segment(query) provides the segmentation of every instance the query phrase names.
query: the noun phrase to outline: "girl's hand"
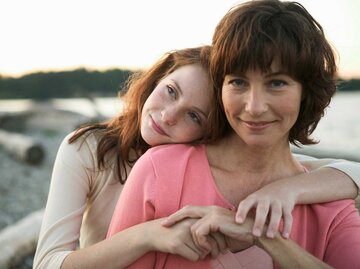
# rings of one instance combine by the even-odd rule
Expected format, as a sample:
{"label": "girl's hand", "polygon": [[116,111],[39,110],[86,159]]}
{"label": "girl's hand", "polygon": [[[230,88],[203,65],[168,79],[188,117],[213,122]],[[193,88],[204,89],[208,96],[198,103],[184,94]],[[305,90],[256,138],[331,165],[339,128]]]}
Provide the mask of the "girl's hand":
{"label": "girl's hand", "polygon": [[[246,220],[247,227],[246,229],[241,225],[235,223],[235,212],[216,206],[185,206],[185,207],[166,218],[162,223],[165,226],[169,227],[187,218],[200,219],[194,223],[191,228],[193,239],[198,248],[203,249],[207,251],[211,251],[214,257],[217,252],[213,250],[214,245],[218,247],[219,251],[223,252],[228,248],[232,251],[239,251],[249,247],[253,244],[252,239],[249,239],[249,234],[251,234],[252,220]],[[210,218],[210,223],[216,225],[211,228],[204,222],[205,216],[208,221]],[[207,232],[204,232],[204,227],[208,228]],[[216,219],[218,217],[214,224],[212,218]],[[252,234],[250,238],[253,238]],[[223,215],[224,219],[221,218]]]}
{"label": "girl's hand", "polygon": [[195,219],[199,219],[206,215],[207,214],[213,209],[217,208],[217,206],[193,206],[187,205],[189,206],[186,206],[174,213],[169,216],[162,221],[162,225],[166,227],[169,227],[180,221],[188,218]]}
{"label": "girl's hand", "polygon": [[[171,227],[182,221],[189,219],[193,220],[194,223],[207,214],[213,209],[217,207],[213,206],[186,206],[181,209],[163,220],[162,225],[166,227]],[[196,246],[203,251],[211,254],[213,258],[216,258],[220,252],[224,252],[228,248],[225,237],[221,234],[215,232],[208,236],[207,240],[209,245],[205,248],[197,244]]]}
{"label": "girl's hand", "polygon": [[223,235],[225,239],[227,247],[232,251],[240,251],[245,249],[254,245],[254,237],[251,232],[253,221],[249,218],[241,225],[235,222],[235,212],[229,210],[221,207],[212,206],[208,208],[208,212],[200,219],[192,225],[191,230],[192,236],[194,241],[196,245],[204,249],[210,250],[212,246],[209,240],[210,236],[215,233]]}
{"label": "girl's hand", "polygon": [[194,261],[200,260],[205,258],[210,252],[210,251],[200,248],[193,242],[191,231],[190,229],[194,222],[195,224],[196,219],[192,219],[188,218],[179,221],[171,227],[165,227],[161,224],[164,219],[159,219],[147,222],[147,226],[142,236],[144,236],[148,246],[148,251],[157,251],[179,255],[189,260]]}
{"label": "girl's hand", "polygon": [[251,209],[255,208],[255,219],[252,231],[253,235],[260,236],[263,232],[266,220],[269,220],[267,229],[266,236],[273,239],[278,230],[281,219],[283,219],[283,225],[281,234],[284,238],[288,238],[291,231],[292,223],[292,215],[291,213],[295,205],[296,198],[296,194],[289,188],[279,180],[263,187],[257,191],[251,194],[240,203],[237,211],[235,221],[241,224],[245,220]]}

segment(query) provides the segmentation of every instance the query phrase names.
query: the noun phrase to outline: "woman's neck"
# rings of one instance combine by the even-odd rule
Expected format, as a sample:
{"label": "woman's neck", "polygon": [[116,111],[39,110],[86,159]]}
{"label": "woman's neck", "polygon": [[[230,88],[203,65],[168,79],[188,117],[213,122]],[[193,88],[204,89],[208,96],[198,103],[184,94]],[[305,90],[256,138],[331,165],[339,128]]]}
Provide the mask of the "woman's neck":
{"label": "woman's neck", "polygon": [[[294,159],[291,153],[289,144],[286,140],[284,143],[277,143],[273,145],[269,145],[262,147],[254,147],[248,146],[235,134],[227,137],[219,141],[215,144],[207,145],[206,148],[209,162],[216,183],[223,195],[233,202],[240,200],[265,185],[273,181],[300,173],[304,171],[299,162]],[[232,188],[237,189],[237,198],[227,192]]]}

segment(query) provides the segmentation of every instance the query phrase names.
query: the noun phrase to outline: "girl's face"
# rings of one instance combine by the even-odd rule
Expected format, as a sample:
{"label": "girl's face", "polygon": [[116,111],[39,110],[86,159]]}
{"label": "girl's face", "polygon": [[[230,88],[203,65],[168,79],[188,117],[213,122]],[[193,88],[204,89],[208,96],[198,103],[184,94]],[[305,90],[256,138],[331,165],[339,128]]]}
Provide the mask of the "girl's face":
{"label": "girl's face", "polygon": [[210,109],[211,85],[209,78],[205,71],[199,65],[188,65],[179,68],[161,80],[147,100],[144,105],[141,118],[141,134],[144,140],[151,146],[170,143],[187,143],[202,138],[207,127],[207,117]]}
{"label": "girl's face", "polygon": [[226,115],[229,122],[233,129],[237,134],[247,145],[254,146],[279,145],[277,142],[284,143],[288,143],[289,131],[295,123],[298,117],[302,95],[302,88],[301,84],[283,72],[274,64],[268,73],[263,73],[258,70],[253,71],[249,70],[244,74],[231,74],[226,76],[224,82],[222,92],[222,99]]}

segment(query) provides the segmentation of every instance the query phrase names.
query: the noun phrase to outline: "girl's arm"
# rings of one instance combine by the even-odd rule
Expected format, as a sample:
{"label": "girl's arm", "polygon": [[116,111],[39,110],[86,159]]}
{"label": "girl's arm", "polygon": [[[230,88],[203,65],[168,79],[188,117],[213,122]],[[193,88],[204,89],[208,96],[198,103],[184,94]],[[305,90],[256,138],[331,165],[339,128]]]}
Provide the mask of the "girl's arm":
{"label": "girl's arm", "polygon": [[[123,238],[119,238],[119,240],[105,240],[94,246],[78,249],[78,245],[80,237],[80,231],[82,227],[82,222],[85,210],[88,205],[88,198],[93,186],[95,179],[100,180],[96,176],[97,166],[94,158],[93,141],[95,145],[95,137],[89,136],[84,142],[82,137],[72,144],[68,144],[68,140],[72,133],[64,139],[59,148],[53,168],[52,176],[45,213],[43,219],[34,260],[33,269],[85,268],[102,268],[108,262],[107,258],[112,255],[124,255],[127,259],[131,259],[132,252],[128,247],[129,243],[125,241],[133,235],[132,231],[124,232]],[[109,223],[106,219],[107,212],[104,210],[98,221],[97,228],[101,229],[105,226],[108,227]],[[109,202],[117,198],[117,186],[114,184],[111,189],[112,193],[107,193],[108,196],[112,195],[116,197],[109,197]],[[146,228],[141,226],[136,228],[138,232]],[[115,264],[118,259],[118,256],[111,261]],[[110,247],[116,246],[120,249]],[[99,254],[105,253],[109,256]],[[141,247],[138,252],[142,252]]]}
{"label": "girl's arm", "polygon": [[[171,229],[163,227],[158,220],[141,223],[118,233],[112,237],[85,248],[78,249],[78,245],[83,216],[88,203],[87,199],[94,183],[95,173],[97,166],[93,157],[95,147],[90,146],[89,136],[84,143],[79,137],[79,142],[68,144],[69,134],[60,146],[55,160],[48,199],[36,250],[33,267],[35,269],[100,268],[123,268],[129,265],[150,251],[161,251],[180,255],[190,260],[196,260],[204,256],[194,245],[191,249],[183,242],[192,242],[189,230],[189,221],[186,221]],[[110,194],[109,201],[117,198],[117,190]],[[101,215],[99,221],[105,222],[106,228],[109,224],[105,217]],[[136,216],[130,214],[125,217],[126,222]],[[126,207],[130,212],[135,208]],[[132,219],[131,225],[137,223]],[[111,190],[118,188],[114,185]]]}
{"label": "girl's arm", "polygon": [[[85,268],[89,269],[94,268],[101,268],[118,269],[127,267],[151,251],[158,251],[180,255],[189,260],[195,261],[206,256],[207,253],[202,254],[199,250],[198,252],[193,244],[191,249],[185,242],[192,242],[191,234],[189,232],[190,227],[194,221],[186,220],[178,223],[170,228],[166,228],[161,225],[162,219],[157,219],[135,225],[119,232],[108,238],[96,244],[86,248],[75,251],[66,257],[61,268]],[[140,268],[151,268],[151,259],[148,258],[140,260],[145,262],[140,264]]]}
{"label": "girl's arm", "polygon": [[[60,268],[63,261],[66,256],[77,248],[83,214],[85,210],[88,190],[85,186],[89,185],[87,172],[83,162],[78,156],[77,150],[79,145],[72,144],[68,144],[67,140],[71,136],[67,136],[60,145],[56,158],[53,169],[49,193],[45,211],[39,236],[33,265],[35,269],[44,268]],[[87,147],[81,147],[82,154],[90,154]]]}
{"label": "girl's arm", "polygon": [[310,156],[299,154],[293,154],[296,159],[305,167],[310,171],[312,171],[322,167],[328,167],[336,169],[344,173],[353,180],[359,190],[360,182],[360,164],[357,162],[340,159],[324,158],[318,159]]}
{"label": "girl's arm", "polygon": [[350,198],[353,199],[357,196],[358,190],[358,184],[360,181],[360,164],[353,162],[341,160],[325,159],[317,159],[301,155],[296,156],[306,168],[312,171],[273,182],[267,185],[250,195],[239,204],[236,216],[236,222],[241,223],[245,219],[250,210],[254,209],[256,213],[253,231],[254,235],[259,235],[262,231],[268,216],[270,219],[266,233],[269,238],[273,237],[279,226],[280,220],[284,220],[282,235],[287,238],[290,233],[292,224],[292,219],[291,212],[296,204],[305,204],[326,202]]}
{"label": "girl's arm", "polygon": [[211,245],[209,241],[210,235],[215,232],[223,234],[227,239],[228,247],[234,252],[239,252],[252,246],[256,245],[266,251],[281,268],[287,269],[298,268],[328,269],[332,268],[299,246],[293,241],[289,239],[285,239],[277,234],[273,239],[262,235],[255,237],[252,233],[252,229],[254,222],[252,218],[247,218],[241,225],[235,222],[235,213],[227,209],[215,206],[188,206],[171,215],[163,224],[171,225],[187,217],[198,218],[198,221],[193,225],[191,229],[194,240],[198,246],[206,249],[210,249]]}
{"label": "girl's arm", "polygon": [[252,233],[252,228],[254,224],[254,220],[248,217],[242,224],[235,223],[235,212],[216,206],[187,206],[168,217],[163,223],[163,225],[170,226],[185,218],[196,218],[199,220],[192,225],[191,230],[194,242],[201,248],[210,249],[211,245],[209,241],[211,233],[222,233],[226,238],[227,246],[233,251],[237,252],[245,249],[251,246],[256,245],[266,251],[279,266],[284,269],[301,268],[332,268],[327,263],[334,265],[337,268],[358,268],[360,265],[360,260],[356,254],[360,249],[360,230],[358,213],[350,206],[342,210],[335,218],[328,241],[323,259],[323,261],[313,255],[301,247],[291,239],[285,239],[276,232],[274,238],[269,238],[262,234],[256,238]]}

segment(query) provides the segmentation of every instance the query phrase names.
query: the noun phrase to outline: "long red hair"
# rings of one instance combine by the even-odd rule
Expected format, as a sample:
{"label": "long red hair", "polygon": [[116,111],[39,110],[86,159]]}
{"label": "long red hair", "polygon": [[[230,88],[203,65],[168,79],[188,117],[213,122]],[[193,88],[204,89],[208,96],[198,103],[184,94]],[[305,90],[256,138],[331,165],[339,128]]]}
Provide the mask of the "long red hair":
{"label": "long red hair", "polygon": [[[209,64],[210,46],[201,46],[203,47],[190,48],[171,51],[167,53],[150,68],[143,72],[134,73],[129,79],[124,89],[118,94],[124,102],[124,109],[119,114],[107,121],[83,126],[77,129],[73,136],[69,139],[69,143],[72,143],[80,137],[96,131],[102,133],[97,148],[98,168],[105,168],[105,156],[109,151],[114,151],[117,161],[116,171],[121,183],[125,183],[127,176],[126,166],[131,167],[138,158],[150,147],[143,139],[140,132],[141,114],[144,104],[161,79],[173,72],[180,67],[192,64],[197,64],[203,67],[205,71],[209,74]],[[199,143],[204,142],[209,139],[210,134],[206,134],[202,140],[196,141]],[[136,153],[135,157],[131,158],[129,153],[132,149]],[[213,94],[212,89],[208,90]],[[210,133],[211,128],[207,131]],[[216,124],[211,125],[216,127]]]}

